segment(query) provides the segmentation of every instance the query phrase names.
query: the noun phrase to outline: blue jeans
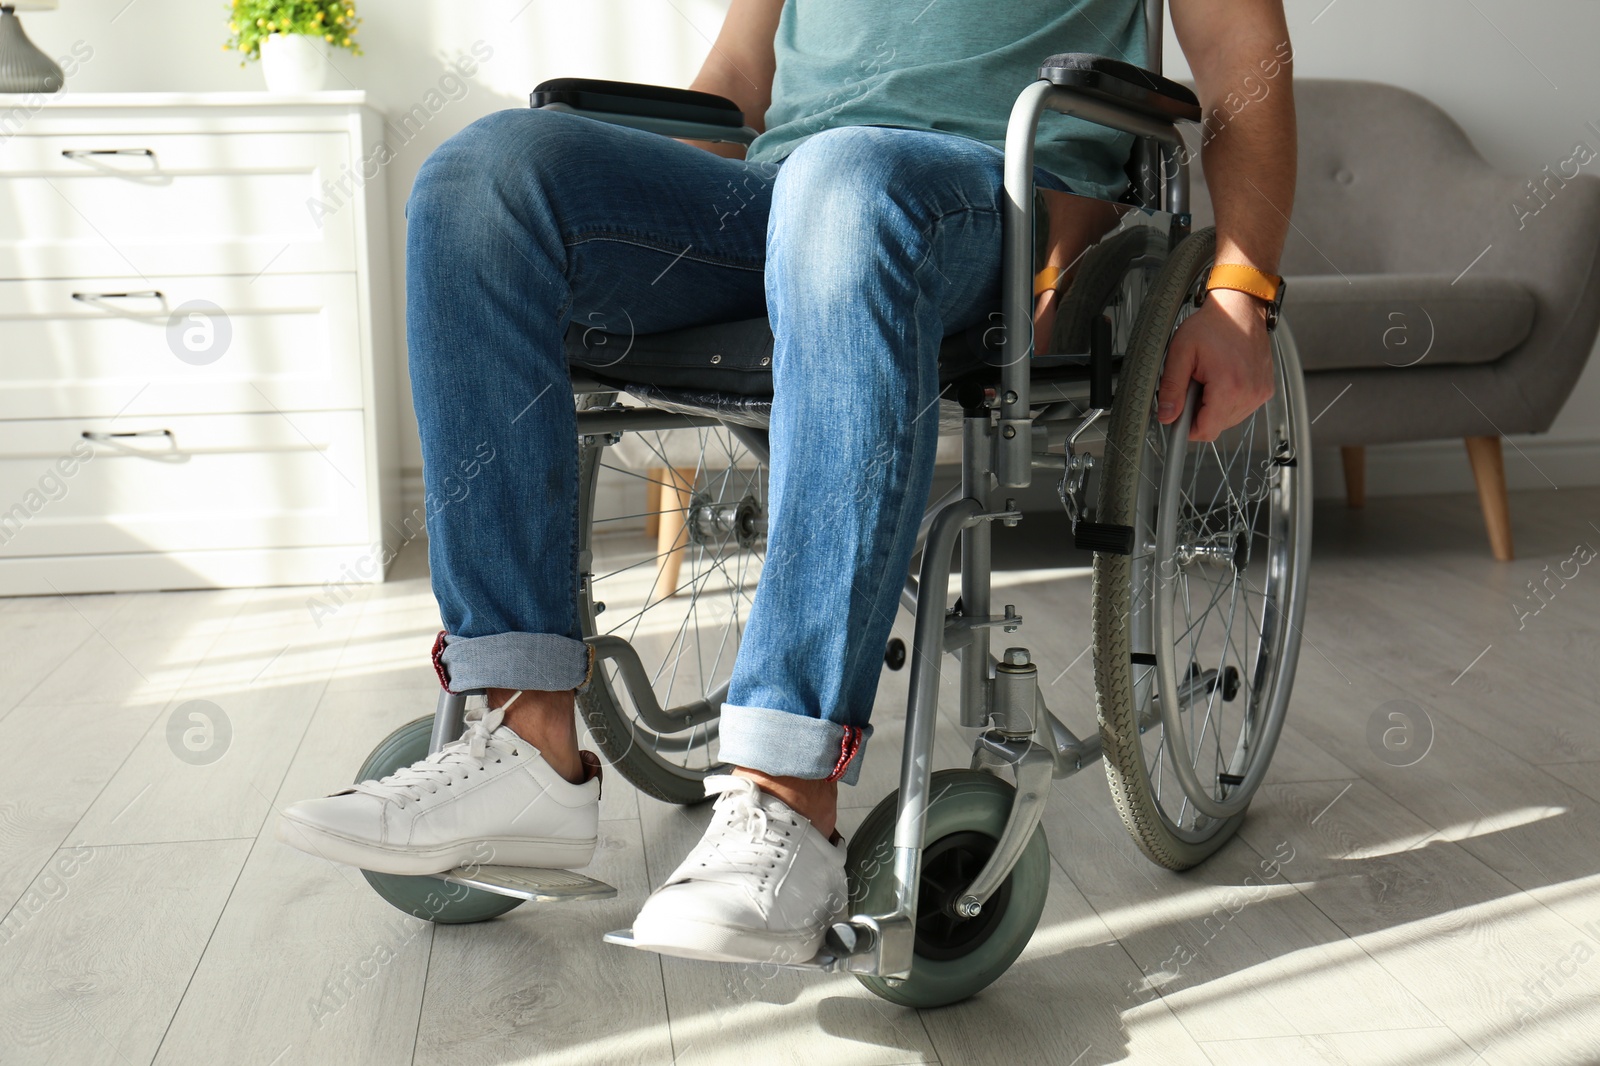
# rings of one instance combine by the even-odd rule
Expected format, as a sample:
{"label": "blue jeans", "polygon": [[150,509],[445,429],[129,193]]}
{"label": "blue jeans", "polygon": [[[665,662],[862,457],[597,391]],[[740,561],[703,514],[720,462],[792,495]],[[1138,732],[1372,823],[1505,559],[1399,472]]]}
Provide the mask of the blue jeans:
{"label": "blue jeans", "polygon": [[[773,775],[855,781],[883,655],[931,483],[937,432],[938,352],[942,337],[983,320],[999,303],[1002,153],[989,145],[952,135],[879,127],[843,127],[815,134],[778,165],[726,159],[664,137],[560,113],[509,109],[478,121],[443,144],[420,170],[408,205],[407,328],[411,378],[422,442],[433,585],[445,628],[433,652],[441,683],[450,689],[566,690],[586,686],[592,663],[577,618],[577,441],[563,337],[570,321],[630,323],[639,334],[769,314],[775,337],[767,555],[721,716],[721,758]],[[1040,170],[1042,185],[1066,187]]]}

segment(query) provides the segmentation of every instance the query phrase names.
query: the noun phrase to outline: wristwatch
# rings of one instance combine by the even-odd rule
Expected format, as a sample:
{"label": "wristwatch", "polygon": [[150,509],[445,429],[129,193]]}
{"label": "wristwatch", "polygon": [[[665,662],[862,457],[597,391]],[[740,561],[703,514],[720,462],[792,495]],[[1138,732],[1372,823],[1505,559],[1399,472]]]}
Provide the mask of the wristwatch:
{"label": "wristwatch", "polygon": [[1287,285],[1283,278],[1243,264],[1217,263],[1211,267],[1196,299],[1197,306],[1203,303],[1205,294],[1211,290],[1224,289],[1239,291],[1255,297],[1266,305],[1266,329],[1270,332],[1276,328]]}

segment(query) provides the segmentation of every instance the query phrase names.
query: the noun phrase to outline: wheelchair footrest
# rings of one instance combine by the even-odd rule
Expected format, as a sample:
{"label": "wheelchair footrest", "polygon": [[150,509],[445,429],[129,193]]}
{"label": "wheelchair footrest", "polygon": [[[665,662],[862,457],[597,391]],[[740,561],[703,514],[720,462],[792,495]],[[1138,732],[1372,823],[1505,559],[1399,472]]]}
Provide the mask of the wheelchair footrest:
{"label": "wheelchair footrest", "polygon": [[[813,959],[791,962],[780,962],[762,963],[757,965],[771,965],[785,969],[830,972],[839,972],[844,970],[845,960],[834,956],[825,948]],[[648,951],[652,949],[640,945],[633,939],[631,928],[614,931],[604,935],[603,942]]]}
{"label": "wheelchair footrest", "polygon": [[618,894],[615,887],[574,871],[504,866],[479,866],[460,868],[431,876],[447,882],[537,902],[564,902],[613,898]]}
{"label": "wheelchair footrest", "polygon": [[1133,530],[1130,526],[1080,521],[1075,525],[1073,533],[1074,547],[1078,549],[1108,554],[1131,555],[1133,545]]}

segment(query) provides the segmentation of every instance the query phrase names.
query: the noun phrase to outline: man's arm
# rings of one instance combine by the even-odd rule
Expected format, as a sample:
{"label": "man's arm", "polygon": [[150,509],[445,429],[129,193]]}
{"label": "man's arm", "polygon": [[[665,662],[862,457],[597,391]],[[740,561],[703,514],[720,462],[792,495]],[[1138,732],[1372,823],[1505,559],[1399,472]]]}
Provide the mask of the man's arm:
{"label": "man's arm", "polygon": [[[739,105],[744,114],[746,124],[759,132],[764,130],[764,117],[770,101],[775,68],[774,39],[784,0],[732,0],[720,32],[699,73],[689,88],[723,96]],[[712,142],[686,141],[715,154],[736,158],[743,158],[744,146],[735,144]]]}
{"label": "man's arm", "polygon": [[[1296,140],[1289,38],[1281,0],[1170,0],[1173,27],[1191,67],[1205,118],[1202,160],[1214,207],[1218,240],[1217,262],[1243,264],[1276,275],[1293,202],[1296,164]],[[1167,424],[1178,418],[1191,379],[1203,384],[1202,402],[1191,429],[1191,440],[1211,440],[1246,417],[1274,394],[1274,376],[1263,302],[1243,293],[1221,289],[1210,292],[1203,306],[1177,331],[1159,389],[1158,420]]]}

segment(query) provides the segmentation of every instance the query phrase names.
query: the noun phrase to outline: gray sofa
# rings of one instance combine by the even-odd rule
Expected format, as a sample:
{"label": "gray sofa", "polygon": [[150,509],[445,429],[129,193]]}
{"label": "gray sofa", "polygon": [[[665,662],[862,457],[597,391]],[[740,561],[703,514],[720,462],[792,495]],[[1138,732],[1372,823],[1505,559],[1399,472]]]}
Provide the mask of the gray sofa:
{"label": "gray sofa", "polygon": [[[1294,84],[1299,118],[1299,181],[1283,263],[1289,286],[1284,309],[1304,361],[1314,443],[1342,447],[1350,505],[1364,503],[1364,445],[1458,437],[1466,440],[1495,557],[1510,560],[1513,552],[1500,446],[1502,435],[1546,431],[1577,382],[1600,330],[1600,178],[1577,172],[1581,152],[1555,159],[1537,175],[1510,175],[1493,170],[1450,117],[1419,95],[1380,83],[1301,79]],[[1196,226],[1212,223],[1202,175],[1196,167]],[[1600,128],[1575,132],[1585,146],[1600,154]]]}

